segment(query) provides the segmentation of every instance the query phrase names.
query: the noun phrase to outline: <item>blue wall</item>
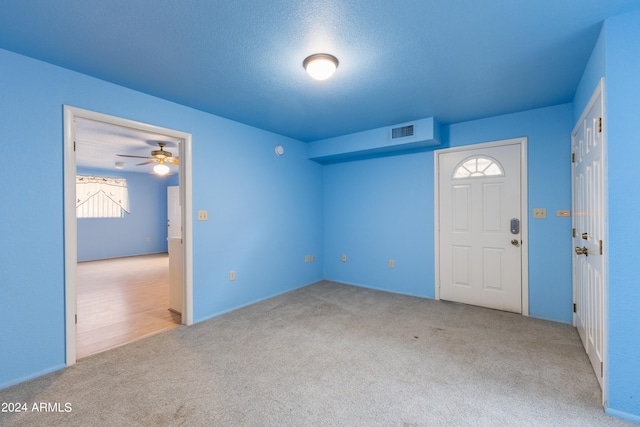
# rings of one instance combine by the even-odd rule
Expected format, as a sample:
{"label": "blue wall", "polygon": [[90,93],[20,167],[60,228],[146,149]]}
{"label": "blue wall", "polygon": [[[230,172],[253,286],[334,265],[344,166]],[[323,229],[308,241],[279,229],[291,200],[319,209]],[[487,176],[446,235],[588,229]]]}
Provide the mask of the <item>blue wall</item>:
{"label": "blue wall", "polygon": [[[325,260],[325,277],[336,281],[395,292],[432,298],[434,294],[433,184],[433,153],[418,153],[327,165],[324,170]],[[395,262],[395,268],[389,268],[389,262],[392,258]],[[340,260],[343,254],[347,255],[347,263]]]}
{"label": "blue wall", "polygon": [[607,261],[608,293],[606,297],[606,313],[608,328],[604,367],[607,379],[605,384],[607,397],[605,405],[607,413],[640,423],[640,312],[637,307],[640,300],[639,271],[633,244],[634,240],[629,238],[629,224],[633,224],[640,208],[640,200],[636,195],[635,159],[640,158],[640,147],[637,143],[637,125],[640,108],[638,104],[640,97],[640,13],[636,12],[610,19],[606,21],[574,97],[574,120],[578,119],[596,87],[601,77],[605,77],[605,127],[607,134],[607,148],[608,236]]}
{"label": "blue wall", "polygon": [[606,22],[601,31],[580,81],[573,100],[573,123],[575,124],[582,114],[601,78],[606,75]]}
{"label": "blue wall", "polygon": [[[322,219],[322,167],[308,159],[306,144],[192,109],[0,49],[0,124],[2,145],[15,147],[5,152],[1,172],[3,180],[3,199],[12,201],[11,207],[0,210],[0,221],[4,224],[0,258],[1,269],[0,304],[4,322],[0,332],[0,388],[61,368],[65,362],[63,182],[63,108],[65,104],[191,133],[193,137],[193,211],[209,209],[209,221],[193,221],[194,321],[200,320],[322,279],[322,257],[317,255],[315,263],[304,263],[304,255],[323,254]],[[274,145],[284,145],[286,152],[282,157],[275,156]],[[229,270],[236,270],[237,281],[229,282]]]}
{"label": "blue wall", "polygon": [[[418,153],[327,165],[324,170],[325,276],[330,279],[372,288],[433,298],[435,294],[434,275],[434,190],[433,151]],[[531,316],[567,323],[572,323],[571,236],[571,218],[555,217],[555,211],[571,209],[570,136],[572,125],[572,105],[567,104],[553,107],[446,126],[443,130],[443,146],[450,147],[527,136],[529,164],[529,207],[547,207],[548,217],[542,220],[529,217],[529,295]],[[389,268],[389,259],[395,259],[395,269]],[[347,255],[347,263],[341,261],[342,253]]]}
{"label": "blue wall", "polygon": [[637,172],[636,161],[640,156],[637,125],[640,110],[640,11],[607,20],[598,44],[606,47],[594,50],[591,62],[598,64],[598,73],[585,74],[575,100],[587,99],[595,87],[594,80],[605,74],[605,96],[608,170],[608,293],[607,297],[608,341],[605,365],[607,371],[608,413],[640,423],[640,288],[638,281],[640,270],[633,245],[635,241],[630,234],[629,224],[635,224],[640,207],[640,200],[637,196]]}
{"label": "blue wall", "polygon": [[167,185],[177,185],[177,175],[162,176],[146,173],[137,173],[121,171],[110,171],[82,168],[78,167],[77,171],[78,175],[86,175],[105,176],[126,179],[129,194],[130,212],[124,214],[123,218],[78,218],[77,223],[77,261],[94,260],[127,256],[167,252],[168,248],[167,237]]}

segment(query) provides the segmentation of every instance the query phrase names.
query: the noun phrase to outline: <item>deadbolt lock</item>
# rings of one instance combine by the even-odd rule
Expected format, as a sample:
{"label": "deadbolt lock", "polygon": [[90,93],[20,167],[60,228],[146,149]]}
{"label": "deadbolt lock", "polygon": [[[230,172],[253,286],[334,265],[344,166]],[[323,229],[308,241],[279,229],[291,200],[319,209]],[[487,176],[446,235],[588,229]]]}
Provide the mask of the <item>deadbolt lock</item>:
{"label": "deadbolt lock", "polygon": [[587,240],[588,240],[588,233],[582,233],[581,235],[582,239]]}

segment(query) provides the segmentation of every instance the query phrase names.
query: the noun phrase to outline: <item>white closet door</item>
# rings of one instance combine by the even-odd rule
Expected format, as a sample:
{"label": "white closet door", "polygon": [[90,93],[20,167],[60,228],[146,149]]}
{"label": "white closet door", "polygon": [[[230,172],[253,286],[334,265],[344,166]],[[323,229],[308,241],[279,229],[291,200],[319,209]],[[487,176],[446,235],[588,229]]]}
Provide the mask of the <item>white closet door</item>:
{"label": "white closet door", "polygon": [[604,114],[602,83],[597,89],[572,134],[572,152],[574,158],[572,172],[573,185],[574,301],[574,321],[599,382],[602,388],[604,372],[604,339],[605,257],[604,252],[606,244],[605,164],[604,160],[605,150],[604,125],[603,120]]}

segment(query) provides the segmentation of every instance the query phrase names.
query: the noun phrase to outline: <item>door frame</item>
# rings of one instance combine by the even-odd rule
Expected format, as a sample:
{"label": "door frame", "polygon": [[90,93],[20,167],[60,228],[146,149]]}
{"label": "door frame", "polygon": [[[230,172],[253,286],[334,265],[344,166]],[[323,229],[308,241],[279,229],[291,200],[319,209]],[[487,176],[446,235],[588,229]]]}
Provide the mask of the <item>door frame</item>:
{"label": "door frame", "polygon": [[76,363],[77,343],[76,323],[77,305],[77,226],[75,202],[76,163],[75,148],[75,118],[82,118],[134,129],[176,137],[183,140],[179,145],[180,166],[179,171],[180,198],[182,202],[183,228],[182,232],[183,246],[183,300],[184,307],[182,323],[186,325],[193,325],[193,281],[192,224],[192,134],[184,132],[70,106],[64,105],[63,111],[64,123],[64,222],[65,294],[66,365],[70,366]]}
{"label": "door frame", "polygon": [[435,150],[434,153],[434,243],[435,299],[440,301],[440,267],[439,265],[441,257],[440,250],[440,226],[439,213],[440,209],[439,194],[439,184],[440,186],[439,173],[440,155],[455,152],[474,151],[485,148],[491,148],[512,145],[519,145],[521,166],[520,171],[520,202],[521,210],[520,215],[521,237],[521,294],[522,316],[529,316],[528,268],[528,206],[527,202],[528,198],[527,167],[527,137],[514,138],[490,142],[473,144],[457,147]]}

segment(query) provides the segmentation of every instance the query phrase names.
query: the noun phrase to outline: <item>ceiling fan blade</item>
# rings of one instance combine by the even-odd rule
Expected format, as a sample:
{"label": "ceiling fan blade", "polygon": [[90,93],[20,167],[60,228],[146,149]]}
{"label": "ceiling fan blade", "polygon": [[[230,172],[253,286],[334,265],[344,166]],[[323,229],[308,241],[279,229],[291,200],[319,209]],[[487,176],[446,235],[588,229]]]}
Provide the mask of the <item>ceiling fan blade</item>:
{"label": "ceiling fan blade", "polygon": [[166,162],[176,165],[179,165],[179,158],[177,157],[169,157],[165,159],[165,163]]}
{"label": "ceiling fan blade", "polygon": [[154,163],[158,160],[155,159],[154,159],[141,163],[135,165],[137,166],[144,165]]}
{"label": "ceiling fan blade", "polygon": [[124,157],[137,158],[144,158],[148,159],[151,157],[145,156],[127,155],[120,154],[116,154],[116,156]]}

